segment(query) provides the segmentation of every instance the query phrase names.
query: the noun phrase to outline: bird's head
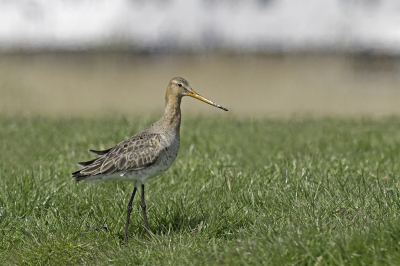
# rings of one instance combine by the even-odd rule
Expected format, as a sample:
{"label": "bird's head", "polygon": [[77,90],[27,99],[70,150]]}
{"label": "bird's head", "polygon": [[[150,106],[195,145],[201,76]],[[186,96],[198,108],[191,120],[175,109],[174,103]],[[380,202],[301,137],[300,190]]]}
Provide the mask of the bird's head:
{"label": "bird's head", "polygon": [[184,96],[189,96],[200,100],[216,107],[221,109],[225,111],[229,111],[227,109],[217,104],[210,100],[209,100],[195,92],[191,87],[188,81],[183,78],[179,77],[174,77],[176,78],[171,79],[167,89],[167,96],[172,95],[176,97],[181,98]]}

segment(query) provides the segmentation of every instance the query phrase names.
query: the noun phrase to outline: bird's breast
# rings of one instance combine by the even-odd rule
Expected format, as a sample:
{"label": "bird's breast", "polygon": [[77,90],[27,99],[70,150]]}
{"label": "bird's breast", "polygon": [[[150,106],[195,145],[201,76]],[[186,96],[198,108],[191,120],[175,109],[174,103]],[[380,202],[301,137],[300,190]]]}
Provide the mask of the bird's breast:
{"label": "bird's breast", "polygon": [[163,150],[161,154],[160,155],[161,163],[166,166],[170,167],[177,156],[179,150],[180,144],[180,138],[179,133],[175,134],[169,134],[165,136],[165,141]]}

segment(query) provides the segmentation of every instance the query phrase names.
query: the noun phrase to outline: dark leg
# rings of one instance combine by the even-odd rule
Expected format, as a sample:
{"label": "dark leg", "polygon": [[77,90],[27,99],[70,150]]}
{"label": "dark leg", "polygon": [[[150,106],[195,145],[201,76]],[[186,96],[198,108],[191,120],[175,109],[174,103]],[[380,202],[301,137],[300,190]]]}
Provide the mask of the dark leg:
{"label": "dark leg", "polygon": [[137,190],[136,184],[135,183],[135,187],[134,189],[131,197],[127,207],[127,212],[126,225],[124,238],[124,242],[128,241],[127,240],[128,228],[129,224],[130,214],[132,210],[132,204],[135,194]]}
{"label": "dark leg", "polygon": [[146,206],[144,198],[144,184],[142,184],[142,188],[141,203],[142,210],[145,224],[146,230],[147,232],[148,240],[150,240],[150,233],[148,223],[146,211]]}

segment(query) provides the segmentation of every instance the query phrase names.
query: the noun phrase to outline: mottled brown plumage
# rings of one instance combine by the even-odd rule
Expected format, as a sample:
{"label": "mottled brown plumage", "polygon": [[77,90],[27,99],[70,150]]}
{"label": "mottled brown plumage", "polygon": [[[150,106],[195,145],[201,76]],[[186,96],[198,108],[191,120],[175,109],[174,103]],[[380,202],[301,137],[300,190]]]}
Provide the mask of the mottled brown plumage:
{"label": "mottled brown plumage", "polygon": [[109,149],[99,151],[93,150],[88,151],[101,157],[92,160],[76,163],[84,168],[71,174],[76,181],[95,182],[110,180],[120,180],[131,181],[135,183],[135,187],[128,205],[128,209],[124,241],[126,241],[130,214],[132,207],[132,202],[138,185],[142,185],[142,200],[141,204],[148,236],[150,237],[146,213],[146,206],[144,202],[144,185],[147,179],[159,175],[168,170],[177,156],[180,144],[180,134],[181,112],[180,107],[182,96],[191,96],[226,111],[227,109],[197,94],[193,90],[185,79],[178,77],[172,79],[167,88],[165,98],[166,102],[164,114],[161,119],[130,138],[123,141]]}
{"label": "mottled brown plumage", "polygon": [[128,139],[118,144],[112,148],[104,151],[94,151],[92,152],[98,155],[102,155],[101,157],[87,162],[80,162],[77,164],[86,168],[73,173],[76,181],[79,181],[89,176],[104,175],[110,175],[118,172],[127,171],[127,172],[142,169],[154,163],[163,149],[160,145],[161,141],[161,137],[160,134],[153,133],[139,132],[139,133]]}

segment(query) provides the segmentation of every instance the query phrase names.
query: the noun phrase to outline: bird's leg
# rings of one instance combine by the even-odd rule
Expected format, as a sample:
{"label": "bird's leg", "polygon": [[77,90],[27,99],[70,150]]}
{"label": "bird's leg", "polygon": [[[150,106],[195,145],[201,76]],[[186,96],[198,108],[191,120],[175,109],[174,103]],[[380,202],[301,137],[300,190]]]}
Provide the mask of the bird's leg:
{"label": "bird's leg", "polygon": [[141,206],[143,214],[146,230],[147,232],[148,240],[150,240],[150,233],[148,223],[146,211],[145,197],[143,196],[145,196],[144,191],[144,184],[142,184],[142,189],[141,202]]}
{"label": "bird's leg", "polygon": [[129,226],[130,214],[132,210],[132,204],[135,194],[137,190],[136,184],[135,183],[135,187],[134,189],[131,197],[127,207],[127,214],[126,223],[124,239],[124,244],[127,241],[128,227]]}

